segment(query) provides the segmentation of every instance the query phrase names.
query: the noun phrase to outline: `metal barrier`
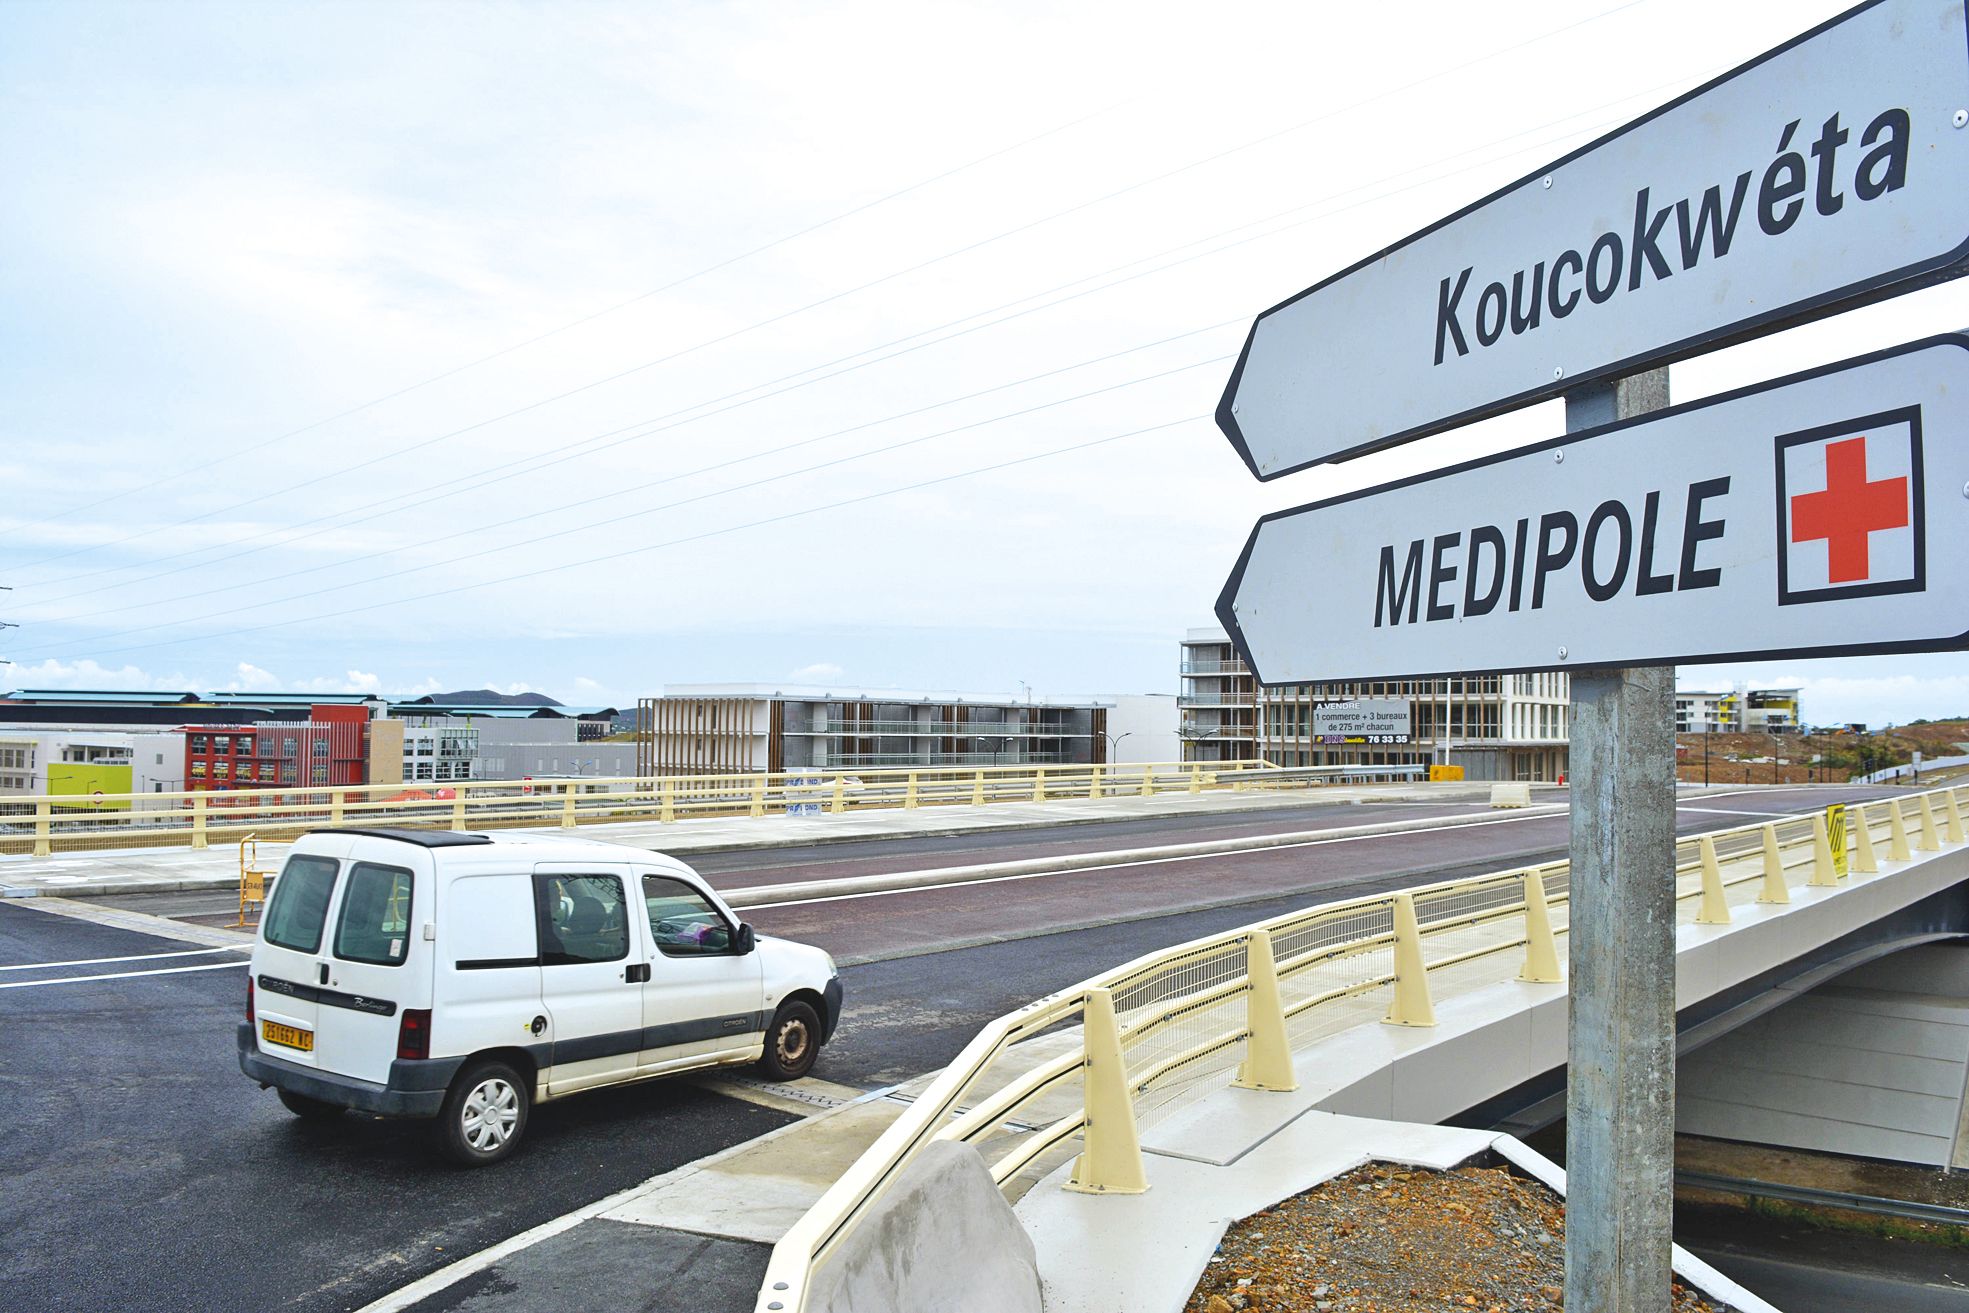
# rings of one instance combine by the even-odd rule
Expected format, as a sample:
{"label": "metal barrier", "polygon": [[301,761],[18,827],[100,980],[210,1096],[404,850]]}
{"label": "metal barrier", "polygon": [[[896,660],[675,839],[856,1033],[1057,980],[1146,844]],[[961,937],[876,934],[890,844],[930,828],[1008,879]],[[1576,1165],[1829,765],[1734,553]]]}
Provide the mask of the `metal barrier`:
{"label": "metal barrier", "polygon": [[[1292,1049],[1360,1023],[1359,1011],[1332,1004],[1387,989],[1386,1024],[1433,1026],[1430,975],[1501,954],[1523,954],[1517,979],[1556,983],[1564,979],[1557,947],[1569,896],[1568,863],[1560,861],[1391,893],[1324,904],[1145,955],[991,1022],[774,1247],[758,1306],[761,1313],[802,1311],[813,1274],[928,1142],[950,1139],[980,1147],[1001,1188],[1034,1181],[1077,1153],[1068,1189],[1129,1194],[1146,1188],[1140,1130],[1230,1083],[1269,1091],[1294,1089]],[[1756,884],[1758,902],[1789,902],[1792,883],[1833,886],[1842,881],[1827,814],[1815,814],[1728,829],[1677,842],[1678,902],[1694,902],[1696,923],[1728,923],[1730,887]],[[1964,843],[1962,791],[1952,788],[1843,809],[1853,874],[1877,873],[1880,863]]]}
{"label": "metal barrier", "polygon": [[1181,763],[902,767],[850,771],[809,768],[771,773],[325,786],[272,785],[238,789],[92,796],[83,806],[73,797],[0,797],[0,854],[46,856],[61,852],[148,847],[207,847],[252,833],[276,842],[325,825],[384,825],[458,830],[639,821],[671,822],[692,818],[896,808],[1147,796],[1270,783],[1290,787],[1363,777],[1360,768],[1324,768],[1286,772],[1259,761]]}

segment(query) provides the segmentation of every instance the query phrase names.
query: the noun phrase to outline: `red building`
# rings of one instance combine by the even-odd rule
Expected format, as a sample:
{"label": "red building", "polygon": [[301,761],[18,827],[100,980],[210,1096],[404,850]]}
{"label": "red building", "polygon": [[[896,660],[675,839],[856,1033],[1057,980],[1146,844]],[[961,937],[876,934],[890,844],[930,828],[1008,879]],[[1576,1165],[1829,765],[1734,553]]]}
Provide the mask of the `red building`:
{"label": "red building", "polygon": [[355,785],[367,783],[368,713],[362,706],[314,705],[307,722],[265,722],[249,725],[183,725],[186,789],[193,791],[228,790],[262,788]]}

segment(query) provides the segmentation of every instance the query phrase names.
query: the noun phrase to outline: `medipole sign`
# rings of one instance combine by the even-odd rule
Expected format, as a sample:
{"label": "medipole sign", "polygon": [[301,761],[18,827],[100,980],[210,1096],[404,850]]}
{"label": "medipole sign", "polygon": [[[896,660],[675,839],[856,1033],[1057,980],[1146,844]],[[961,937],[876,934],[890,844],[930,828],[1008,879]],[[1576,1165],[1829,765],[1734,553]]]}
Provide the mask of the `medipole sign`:
{"label": "medipole sign", "polygon": [[1216,610],[1260,681],[1269,685],[1486,672],[1961,649],[1969,643],[1969,571],[1958,567],[1959,544],[1969,541],[1969,335],[1950,334],[1399,482],[1268,515],[1257,523]]}
{"label": "medipole sign", "polygon": [[1313,709],[1312,730],[1314,740],[1323,745],[1366,745],[1405,744],[1411,741],[1411,704],[1405,699],[1358,699],[1320,704]]}
{"label": "medipole sign", "polygon": [[1256,320],[1216,414],[1219,425],[1260,480],[1370,452],[1711,348],[1969,272],[1969,32],[1963,0],[1877,0],[1854,9],[1268,310]]}

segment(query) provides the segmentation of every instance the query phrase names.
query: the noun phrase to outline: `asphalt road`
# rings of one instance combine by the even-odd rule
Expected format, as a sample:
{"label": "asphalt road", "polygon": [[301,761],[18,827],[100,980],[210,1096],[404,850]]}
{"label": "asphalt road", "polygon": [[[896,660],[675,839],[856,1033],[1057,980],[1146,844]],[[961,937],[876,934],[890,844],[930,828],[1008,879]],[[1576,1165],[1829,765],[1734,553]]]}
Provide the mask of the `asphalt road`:
{"label": "asphalt road", "polygon": [[[787,1117],[677,1080],[582,1096],[537,1110],[524,1150],[495,1170],[463,1173],[441,1165],[421,1125],[349,1117],[329,1128],[300,1124],[237,1072],[231,1033],[242,1006],[243,972],[220,954],[108,963],[94,960],[199,948],[0,903],[0,1090],[10,1114],[0,1126],[1,1307],[11,1310],[353,1309],[437,1267],[617,1190],[782,1124]],[[1498,816],[1491,823],[1200,859],[758,910],[758,927],[869,960],[846,969],[847,1016],[814,1075],[863,1088],[890,1084],[947,1062],[983,1022],[1106,964],[1323,897],[1498,869],[1561,850],[1565,819]],[[1266,829],[1273,832],[1430,815],[1431,809],[1325,806],[1171,827],[1167,822],[918,839],[704,858],[700,865],[722,885],[1001,860],[1056,848],[1128,848]],[[1758,791],[1693,800],[1679,819],[1685,829],[1721,827],[1880,791]],[[40,983],[76,974],[99,978],[68,984]]]}

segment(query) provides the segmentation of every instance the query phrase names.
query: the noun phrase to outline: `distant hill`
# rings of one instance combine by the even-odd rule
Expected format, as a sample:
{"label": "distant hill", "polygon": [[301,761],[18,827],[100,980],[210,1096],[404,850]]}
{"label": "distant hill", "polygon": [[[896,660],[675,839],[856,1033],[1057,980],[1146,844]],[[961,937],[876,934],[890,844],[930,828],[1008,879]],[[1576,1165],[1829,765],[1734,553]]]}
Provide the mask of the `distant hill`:
{"label": "distant hill", "polygon": [[548,695],[532,692],[516,694],[502,694],[489,689],[478,689],[435,694],[431,695],[431,703],[442,705],[561,707],[562,703]]}

